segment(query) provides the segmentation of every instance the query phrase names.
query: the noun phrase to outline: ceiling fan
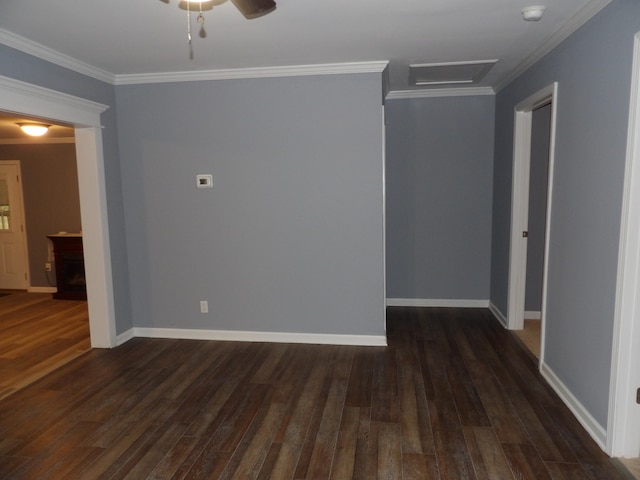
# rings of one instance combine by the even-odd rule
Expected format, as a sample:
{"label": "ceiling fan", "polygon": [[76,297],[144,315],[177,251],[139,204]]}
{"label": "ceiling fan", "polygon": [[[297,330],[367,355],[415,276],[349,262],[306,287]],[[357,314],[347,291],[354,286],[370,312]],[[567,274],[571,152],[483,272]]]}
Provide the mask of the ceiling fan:
{"label": "ceiling fan", "polygon": [[[198,10],[197,22],[200,26],[199,35],[202,38],[206,38],[207,34],[204,28],[204,11],[214,9],[212,8],[226,2],[228,0],[179,0],[178,7],[187,11],[187,35],[189,50],[189,56],[192,60],[194,57],[192,42],[191,27],[191,6],[197,4]],[[260,17],[272,12],[276,9],[276,5],[275,0],[230,0],[247,19],[252,19]],[[170,0],[160,0],[164,3],[168,4]]]}
{"label": "ceiling fan", "polygon": [[[230,0],[247,19],[252,19],[260,17],[272,12],[276,9],[276,2],[273,0]],[[212,9],[214,5],[220,5],[228,0],[179,0],[179,7],[186,10],[189,9],[191,4],[200,4],[200,11]],[[169,0],[160,0],[164,3],[169,3]]]}

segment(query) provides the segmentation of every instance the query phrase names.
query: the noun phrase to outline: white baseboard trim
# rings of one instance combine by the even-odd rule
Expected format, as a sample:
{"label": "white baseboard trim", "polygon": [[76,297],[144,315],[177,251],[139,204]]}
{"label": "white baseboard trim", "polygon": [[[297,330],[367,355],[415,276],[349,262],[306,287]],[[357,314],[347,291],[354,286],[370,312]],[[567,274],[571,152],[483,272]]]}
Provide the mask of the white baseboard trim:
{"label": "white baseboard trim", "polygon": [[116,346],[119,346],[134,338],[135,337],[133,328],[130,329],[116,336]]}
{"label": "white baseboard trim", "polygon": [[571,392],[565,384],[560,380],[549,366],[543,362],[540,366],[540,373],[571,411],[580,423],[587,431],[602,450],[605,451],[606,447],[606,439],[607,435],[606,431],[593,417],[580,402]]}
{"label": "white baseboard trim", "polygon": [[385,335],[352,335],[272,332],[220,330],[179,329],[169,328],[155,328],[133,327],[133,337],[160,338],[204,340],[258,342],[316,344],[339,345],[372,346],[387,346],[387,341]]}
{"label": "white baseboard trim", "polygon": [[541,320],[541,311],[525,311],[524,314],[524,319],[527,320]]}
{"label": "white baseboard trim", "polygon": [[448,308],[489,308],[489,300],[463,299],[416,299],[394,298],[386,298],[386,306],[391,307],[425,307]]}
{"label": "white baseboard trim", "polygon": [[508,328],[508,322],[506,317],[491,301],[489,304],[489,309],[496,319],[506,328]]}
{"label": "white baseboard trim", "polygon": [[29,286],[27,290],[28,293],[56,293],[58,288],[54,287],[47,287]]}

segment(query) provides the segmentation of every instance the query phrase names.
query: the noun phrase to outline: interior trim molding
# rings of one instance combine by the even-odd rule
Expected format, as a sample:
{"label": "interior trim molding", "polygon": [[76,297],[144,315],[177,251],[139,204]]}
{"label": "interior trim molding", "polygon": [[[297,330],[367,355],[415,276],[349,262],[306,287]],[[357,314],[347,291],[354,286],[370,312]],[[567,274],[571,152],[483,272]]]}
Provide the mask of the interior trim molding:
{"label": "interior trim molding", "polygon": [[328,64],[267,67],[193,71],[169,72],[142,74],[124,74],[115,76],[115,85],[153,84],[164,83],[221,80],[230,80],[260,78],[270,78],[327,75],[333,75],[367,73],[382,73],[388,65],[388,61],[373,61],[369,62],[360,62]]}
{"label": "interior trim molding", "polygon": [[108,72],[78,60],[38,43],[1,28],[0,29],[0,43],[20,51],[65,68],[110,84],[114,84],[115,76]]}
{"label": "interior trim molding", "polygon": [[572,393],[568,387],[564,384],[550,367],[544,361],[540,365],[540,373],[571,411],[576,418],[587,431],[593,439],[603,451],[605,450],[607,434],[606,430],[599,424],[581,403]]}
{"label": "interior trim molding", "polygon": [[406,90],[390,91],[385,98],[387,100],[405,99],[428,98],[453,97],[474,96],[492,96],[496,94],[492,87],[460,87],[458,88],[439,88],[419,90]]}
{"label": "interior trim molding", "polygon": [[45,293],[49,294],[58,292],[56,287],[54,287],[30,286],[26,289],[28,293]]}
{"label": "interior trim molding", "polygon": [[489,300],[463,299],[420,299],[398,298],[386,298],[386,307],[425,307],[448,308],[489,308]]}
{"label": "interior trim molding", "polygon": [[527,320],[541,320],[542,316],[542,315],[541,311],[525,311],[524,314],[524,319]]}
{"label": "interior trim molding", "polygon": [[135,338],[134,331],[133,327],[120,334],[116,336],[115,346],[119,346],[134,338]]}
{"label": "interior trim molding", "polygon": [[74,124],[81,124],[86,126],[101,127],[100,116],[109,106],[78,97],[28,83],[8,77],[0,76],[0,98],[3,110],[20,113],[35,111],[42,117]]}
{"label": "interior trim molding", "polygon": [[496,82],[495,87],[496,93],[499,92],[517,78],[560,44],[609,4],[613,0],[591,0],[574,15],[557,31],[548,37],[545,42],[536,49],[532,54],[527,57],[504,77]]}
{"label": "interior trim molding", "polygon": [[[385,335],[353,335],[306,333],[245,331],[162,328],[133,327],[132,331],[133,337],[204,340],[252,342],[288,343],[311,344],[346,345],[357,346],[387,346],[387,341]],[[122,336],[123,340],[130,334],[126,332]]]}
{"label": "interior trim molding", "polygon": [[640,330],[637,320],[640,313],[640,297],[638,293],[640,285],[640,31],[634,37],[631,86],[624,184],[623,191],[615,309],[614,318],[609,402],[607,452],[610,456],[621,457],[637,457],[640,446],[640,412],[635,400],[640,374],[638,363],[640,347]]}
{"label": "interior trim molding", "polygon": [[496,319],[506,328],[508,328],[508,321],[506,317],[500,310],[493,302],[489,302],[489,309]]}
{"label": "interior trim molding", "polygon": [[35,137],[33,138],[26,138],[0,139],[0,145],[22,145],[45,144],[75,144],[75,137],[57,137],[49,138]]}

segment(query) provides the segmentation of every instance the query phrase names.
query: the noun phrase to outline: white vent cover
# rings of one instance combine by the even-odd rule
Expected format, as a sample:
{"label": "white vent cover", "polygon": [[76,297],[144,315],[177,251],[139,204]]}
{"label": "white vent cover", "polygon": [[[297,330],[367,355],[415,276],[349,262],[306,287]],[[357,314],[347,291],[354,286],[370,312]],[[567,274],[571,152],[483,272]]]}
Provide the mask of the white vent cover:
{"label": "white vent cover", "polygon": [[413,64],[409,66],[409,84],[413,86],[446,85],[447,84],[471,84],[479,82],[489,71],[495,64],[498,60],[484,60],[480,61],[457,62],[422,64]]}

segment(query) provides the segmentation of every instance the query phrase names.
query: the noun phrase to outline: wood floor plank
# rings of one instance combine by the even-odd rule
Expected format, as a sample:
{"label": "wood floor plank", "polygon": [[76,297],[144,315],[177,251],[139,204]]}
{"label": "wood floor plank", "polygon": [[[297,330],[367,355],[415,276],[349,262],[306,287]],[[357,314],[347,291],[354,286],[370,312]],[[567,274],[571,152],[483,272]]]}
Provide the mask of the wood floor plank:
{"label": "wood floor plank", "polygon": [[399,424],[395,423],[377,423],[378,433],[377,438],[378,442],[377,469],[377,478],[392,480],[398,479],[402,480],[402,449],[401,428]]}
{"label": "wood floor plank", "polygon": [[440,480],[441,478],[438,472],[437,460],[435,455],[425,454],[419,454],[410,453],[406,454],[403,454],[403,480]]}
{"label": "wood floor plank", "polygon": [[[521,345],[485,309],[395,308],[388,308],[388,347],[277,344],[137,338],[111,350],[90,350],[0,401],[0,479],[27,480],[46,478],[53,480],[138,479],[335,479],[520,480],[616,480],[623,477],[545,382]],[[0,301],[0,345],[5,341],[7,356],[0,349],[0,386],[3,373],[26,367],[28,348],[41,344],[18,331],[40,321],[37,312],[49,299],[26,296],[22,299],[6,297]],[[61,327],[59,331],[47,324],[41,329],[56,340],[40,350],[56,357],[54,345],[69,345],[76,341],[76,326]],[[73,304],[61,305],[55,323],[63,324],[64,317],[79,315]]]}
{"label": "wood floor plank", "polygon": [[465,439],[468,446],[478,480],[511,480],[513,476],[502,447],[495,433],[492,428],[480,427],[465,427],[464,432]]}
{"label": "wood floor plank", "polygon": [[17,292],[0,298],[0,400],[34,382],[90,349],[90,342],[87,303],[83,301],[61,300],[53,300],[49,294]]}
{"label": "wood floor plank", "polygon": [[360,407],[345,407],[343,413],[337,441],[335,456],[332,466],[330,478],[336,480],[347,478],[352,478],[354,472],[354,468],[356,453],[358,432],[360,425]]}
{"label": "wood floor plank", "polygon": [[503,450],[508,461],[514,477],[519,480],[551,480],[550,475],[544,463],[533,446],[531,445],[507,444],[503,444]]}

